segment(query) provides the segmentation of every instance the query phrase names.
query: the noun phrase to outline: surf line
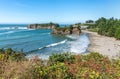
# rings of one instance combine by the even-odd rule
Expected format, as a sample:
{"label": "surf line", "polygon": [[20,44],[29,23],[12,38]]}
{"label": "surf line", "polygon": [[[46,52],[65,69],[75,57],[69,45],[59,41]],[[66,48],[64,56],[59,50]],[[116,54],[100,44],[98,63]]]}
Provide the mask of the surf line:
{"label": "surf line", "polygon": [[26,52],[26,54],[31,54],[29,53],[35,52],[39,50],[41,50],[45,48],[53,47],[58,45],[63,44],[68,40],[66,38],[65,40],[55,43],[50,44],[43,47],[41,47],[37,49]]}
{"label": "surf line", "polygon": [[67,40],[68,39],[61,41],[61,42],[49,44],[49,45],[39,48],[37,49],[42,50],[40,49],[51,47],[56,46],[62,44],[64,44]]}

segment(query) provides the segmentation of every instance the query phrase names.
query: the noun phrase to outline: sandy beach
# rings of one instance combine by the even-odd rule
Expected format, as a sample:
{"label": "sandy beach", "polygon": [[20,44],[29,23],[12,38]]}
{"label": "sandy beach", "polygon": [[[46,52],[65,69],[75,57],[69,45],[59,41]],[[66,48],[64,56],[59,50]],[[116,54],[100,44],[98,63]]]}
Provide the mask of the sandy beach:
{"label": "sandy beach", "polygon": [[89,36],[89,40],[90,38],[91,43],[88,49],[90,52],[99,52],[99,53],[109,57],[110,58],[118,58],[116,57],[120,56],[120,41],[115,39],[116,38],[103,36],[96,34],[98,33],[88,31],[86,30],[82,30],[83,33],[87,33]]}

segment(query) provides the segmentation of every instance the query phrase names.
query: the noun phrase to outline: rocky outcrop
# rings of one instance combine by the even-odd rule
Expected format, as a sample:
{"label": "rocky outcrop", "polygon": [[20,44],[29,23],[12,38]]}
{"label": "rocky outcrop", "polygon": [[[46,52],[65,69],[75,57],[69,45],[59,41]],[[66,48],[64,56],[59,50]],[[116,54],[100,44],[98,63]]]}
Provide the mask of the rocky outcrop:
{"label": "rocky outcrop", "polygon": [[55,29],[53,28],[59,27],[59,25],[54,23],[46,23],[44,24],[31,24],[26,28],[31,29]]}
{"label": "rocky outcrop", "polygon": [[47,23],[45,24],[31,24],[27,27],[30,29],[52,29],[52,34],[66,35],[74,34],[79,35],[80,35],[81,31],[80,27],[78,26],[80,25],[72,25],[68,27],[59,27],[59,25],[54,23]]}
{"label": "rocky outcrop", "polygon": [[54,28],[52,34],[67,35],[73,34],[77,35],[80,35],[81,31],[80,27],[77,26],[79,25],[74,25],[71,27],[62,27]]}

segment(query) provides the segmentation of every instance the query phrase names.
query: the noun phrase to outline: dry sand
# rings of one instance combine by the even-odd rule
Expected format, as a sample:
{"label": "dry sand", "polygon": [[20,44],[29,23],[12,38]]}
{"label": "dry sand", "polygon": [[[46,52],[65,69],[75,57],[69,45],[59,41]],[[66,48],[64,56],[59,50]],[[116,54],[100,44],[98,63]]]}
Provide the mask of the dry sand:
{"label": "dry sand", "polygon": [[116,57],[120,56],[120,41],[115,39],[116,38],[103,36],[96,34],[98,33],[88,31],[86,30],[82,30],[83,33],[87,33],[89,36],[89,40],[90,38],[91,43],[88,49],[90,52],[99,52],[99,53],[109,57],[110,58],[118,58]]}

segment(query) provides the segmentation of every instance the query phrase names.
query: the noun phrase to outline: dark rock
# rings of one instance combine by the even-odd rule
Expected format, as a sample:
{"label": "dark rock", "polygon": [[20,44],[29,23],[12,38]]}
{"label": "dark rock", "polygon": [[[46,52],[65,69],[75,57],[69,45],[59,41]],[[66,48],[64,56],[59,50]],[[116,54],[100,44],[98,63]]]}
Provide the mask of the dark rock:
{"label": "dark rock", "polygon": [[44,24],[31,24],[26,28],[33,29],[53,29],[57,27],[59,27],[59,25],[54,23],[46,23]]}
{"label": "dark rock", "polygon": [[79,35],[80,35],[81,31],[80,27],[77,25],[72,25],[69,27],[59,27],[59,25],[54,23],[48,23],[44,24],[31,24],[27,27],[30,29],[52,29],[52,34],[66,35],[74,34]]}
{"label": "dark rock", "polygon": [[56,34],[67,35],[73,34],[80,35],[81,31],[81,29],[77,26],[79,25],[73,25],[72,29],[71,27],[62,27],[54,28],[52,34]]}

